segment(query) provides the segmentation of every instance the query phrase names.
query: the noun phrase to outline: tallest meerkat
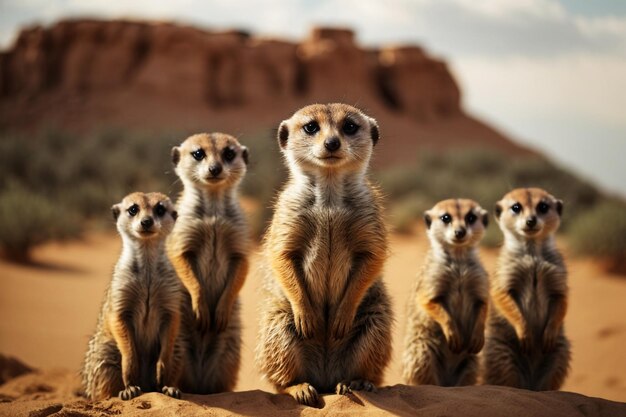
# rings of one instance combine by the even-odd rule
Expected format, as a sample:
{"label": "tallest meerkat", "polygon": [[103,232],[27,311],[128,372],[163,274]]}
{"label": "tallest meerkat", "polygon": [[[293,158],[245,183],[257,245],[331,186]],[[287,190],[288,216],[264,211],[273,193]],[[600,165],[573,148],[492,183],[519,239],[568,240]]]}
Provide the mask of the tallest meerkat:
{"label": "tallest meerkat", "polygon": [[290,171],[290,178],[277,200],[273,219],[264,242],[270,268],[264,287],[265,297],[262,308],[257,361],[264,377],[280,391],[289,394],[302,404],[315,405],[318,401],[318,392],[336,392],[342,394],[352,390],[371,390],[382,381],[384,369],[390,359],[392,312],[381,274],[387,254],[387,234],[383,219],[379,192],[368,181],[366,174],[373,147],[379,138],[378,127],[375,121],[354,107],[342,104],[308,105],[280,124],[278,135],[279,144]]}

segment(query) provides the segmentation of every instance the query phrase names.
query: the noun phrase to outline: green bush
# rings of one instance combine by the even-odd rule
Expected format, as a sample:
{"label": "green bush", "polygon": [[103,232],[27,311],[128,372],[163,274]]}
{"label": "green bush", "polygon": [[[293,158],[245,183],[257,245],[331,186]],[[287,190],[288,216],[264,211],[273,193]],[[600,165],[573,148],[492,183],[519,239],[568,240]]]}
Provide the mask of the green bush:
{"label": "green bush", "polygon": [[626,271],[626,203],[616,200],[607,200],[577,217],[576,222],[572,224],[568,232],[572,248],[576,253],[602,257],[608,262],[610,269],[621,271]]}
{"label": "green bush", "polygon": [[79,223],[74,219],[72,214],[66,212],[53,202],[43,197],[16,185],[11,185],[0,193],[0,245],[6,257],[15,261],[24,262],[29,260],[31,249],[35,246],[52,239],[59,240],[78,236],[80,230]]}
{"label": "green bush", "polygon": [[[534,156],[512,157],[493,150],[452,150],[443,152],[429,151],[422,152],[413,166],[400,167],[375,173],[375,176],[387,194],[391,213],[398,211],[404,214],[394,220],[400,222],[401,227],[410,222],[408,207],[417,220],[421,219],[422,213],[439,201],[450,198],[470,198],[476,200],[482,207],[490,212],[491,222],[483,241],[485,246],[494,246],[502,242],[502,236],[492,215],[494,204],[506,193],[513,188],[536,186],[546,189],[557,197],[563,199],[565,206],[563,229],[567,229],[573,219],[598,203],[603,197],[594,187],[545,159]],[[413,200],[412,204],[406,200]]]}

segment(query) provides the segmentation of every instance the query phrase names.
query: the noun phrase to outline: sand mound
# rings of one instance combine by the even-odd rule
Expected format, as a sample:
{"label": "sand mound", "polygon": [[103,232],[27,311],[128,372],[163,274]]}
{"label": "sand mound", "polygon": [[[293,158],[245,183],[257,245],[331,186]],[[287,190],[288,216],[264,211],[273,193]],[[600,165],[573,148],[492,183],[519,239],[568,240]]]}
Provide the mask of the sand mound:
{"label": "sand mound", "polygon": [[148,393],[125,403],[117,398],[98,402],[89,402],[79,396],[80,381],[77,373],[57,370],[31,373],[13,379],[0,387],[0,415],[57,416],[102,416],[113,415],[140,416],[150,409],[150,415],[228,416],[232,415],[279,416],[315,415],[376,416],[394,415],[399,416],[452,416],[456,415],[485,417],[492,416],[618,416],[626,415],[626,403],[619,403],[566,392],[546,392],[538,393],[522,390],[490,386],[481,386],[458,388],[446,388],[430,386],[414,387],[399,385],[381,388],[377,393],[357,393],[346,396],[325,395],[320,409],[299,406],[290,396],[273,394],[259,390],[201,396],[197,395],[184,395],[182,400],[176,400],[157,393]]}
{"label": "sand mound", "polygon": [[16,377],[33,371],[32,369],[20,361],[14,358],[0,354],[0,385]]}

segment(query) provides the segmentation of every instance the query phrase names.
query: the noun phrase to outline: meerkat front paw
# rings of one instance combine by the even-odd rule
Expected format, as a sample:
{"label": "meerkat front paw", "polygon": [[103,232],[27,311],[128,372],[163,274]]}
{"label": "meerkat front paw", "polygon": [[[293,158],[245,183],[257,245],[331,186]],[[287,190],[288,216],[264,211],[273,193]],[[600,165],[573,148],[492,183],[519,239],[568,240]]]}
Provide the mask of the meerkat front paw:
{"label": "meerkat front paw", "polygon": [[333,338],[338,339],[343,338],[350,330],[354,322],[354,314],[349,313],[338,309],[337,313],[334,315],[331,327],[332,334]]}
{"label": "meerkat front paw", "polygon": [[135,386],[129,385],[123,390],[119,392],[119,398],[125,401],[137,397],[142,394],[142,390],[139,386]]}
{"label": "meerkat front paw", "polygon": [[[303,338],[312,338],[316,332],[315,322],[310,316],[307,320],[307,314],[305,314],[294,311],[294,322],[296,333],[300,335]],[[314,314],[313,312],[308,315]]]}
{"label": "meerkat front paw", "polygon": [[316,389],[311,385],[307,383],[303,383],[294,385],[287,388],[283,391],[293,397],[299,404],[310,406],[316,406],[319,401],[319,395]]}
{"label": "meerkat front paw", "polygon": [[201,301],[199,301],[192,306],[195,319],[196,327],[200,332],[204,333],[208,331],[210,326],[210,315],[209,310],[205,303]]}
{"label": "meerkat front paw", "polygon": [[542,352],[547,353],[553,352],[556,348],[558,338],[560,333],[558,327],[557,329],[546,327],[543,334],[542,343]]}
{"label": "meerkat front paw", "polygon": [[223,332],[227,328],[230,316],[230,312],[231,310],[230,306],[226,301],[220,300],[215,311],[213,319],[212,329],[218,333]]}
{"label": "meerkat front paw", "polygon": [[347,381],[343,381],[338,383],[335,390],[336,394],[343,395],[355,391],[359,391],[376,392],[376,388],[374,384],[367,380],[363,379],[356,379],[358,380]]}
{"label": "meerkat front paw", "polygon": [[485,338],[484,331],[474,335],[470,340],[470,342],[468,348],[468,352],[472,354],[476,354],[480,352],[484,346],[485,342]]}
{"label": "meerkat front paw", "polygon": [[460,333],[455,329],[453,325],[449,325],[444,328],[444,334],[450,350],[454,353],[458,353],[462,351],[464,346],[463,339]]}
{"label": "meerkat front paw", "polygon": [[533,342],[531,334],[527,332],[525,328],[517,327],[516,332],[522,353],[528,353],[532,348]]}
{"label": "meerkat front paw", "polygon": [[162,390],[162,393],[168,396],[176,399],[180,399],[182,395],[181,396],[181,392],[178,388],[174,387],[163,386]]}

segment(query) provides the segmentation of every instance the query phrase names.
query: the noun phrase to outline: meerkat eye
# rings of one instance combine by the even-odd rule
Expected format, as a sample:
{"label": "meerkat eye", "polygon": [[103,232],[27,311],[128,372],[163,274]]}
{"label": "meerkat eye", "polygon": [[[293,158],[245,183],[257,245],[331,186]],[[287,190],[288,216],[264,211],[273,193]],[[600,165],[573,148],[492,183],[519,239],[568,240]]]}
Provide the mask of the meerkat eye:
{"label": "meerkat eye", "polygon": [[315,121],[311,121],[303,126],[303,129],[307,134],[312,135],[319,131],[320,129],[319,124]]}
{"label": "meerkat eye", "polygon": [[466,215],[466,222],[471,225],[474,224],[477,219],[477,216],[473,213],[471,212]]}
{"label": "meerkat eye", "polygon": [[537,207],[537,211],[542,214],[545,214],[549,211],[550,207],[547,203],[543,202],[540,202]]}
{"label": "meerkat eye", "polygon": [[139,208],[137,204],[134,204],[130,207],[129,207],[127,211],[130,216],[133,217],[137,215],[139,211]]}
{"label": "meerkat eye", "polygon": [[162,217],[166,212],[166,208],[165,207],[162,203],[158,203],[155,208],[155,213],[158,217]]}
{"label": "meerkat eye", "polygon": [[223,152],[223,157],[227,162],[231,162],[236,156],[236,152],[231,148],[226,148]]}
{"label": "meerkat eye", "polygon": [[451,215],[450,215],[447,213],[443,215],[440,218],[444,224],[448,224],[451,223],[452,219]]}
{"label": "meerkat eye", "polygon": [[515,203],[512,207],[511,205],[511,210],[516,214],[518,214],[522,211],[522,207],[519,203]]}
{"label": "meerkat eye", "polygon": [[352,135],[356,133],[359,129],[359,126],[355,123],[350,120],[351,119],[346,119],[342,127],[343,132],[348,135]]}
{"label": "meerkat eye", "polygon": [[203,149],[199,149],[192,152],[191,153],[191,154],[195,160],[199,161],[203,160],[206,156],[206,154]]}

